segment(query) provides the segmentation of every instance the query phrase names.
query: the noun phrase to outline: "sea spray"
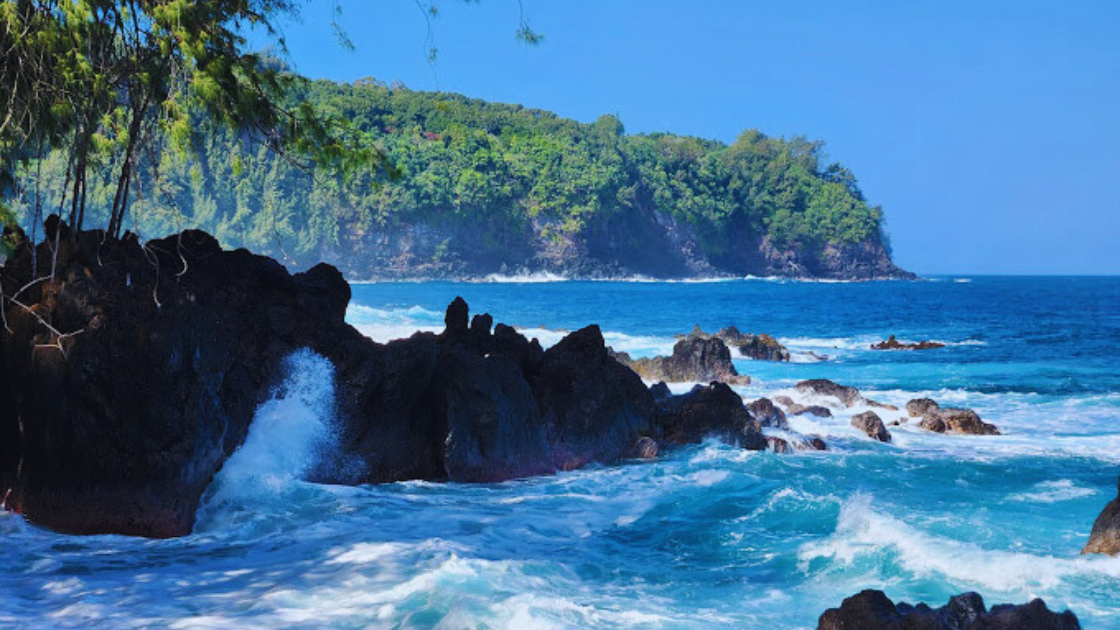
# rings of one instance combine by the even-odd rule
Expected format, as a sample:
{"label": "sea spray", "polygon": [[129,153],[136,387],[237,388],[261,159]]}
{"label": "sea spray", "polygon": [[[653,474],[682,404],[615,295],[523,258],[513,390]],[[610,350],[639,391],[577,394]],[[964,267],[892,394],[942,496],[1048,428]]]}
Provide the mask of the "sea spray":
{"label": "sea spray", "polygon": [[289,355],[283,362],[283,380],[272,392],[270,398],[259,406],[255,414],[245,441],[226,462],[215,478],[207,492],[197,520],[200,525],[208,524],[219,514],[228,510],[236,511],[269,501],[296,490],[299,482],[306,480],[323,464],[337,457],[337,429],[335,417],[334,367],[329,360],[308,349],[300,349]]}

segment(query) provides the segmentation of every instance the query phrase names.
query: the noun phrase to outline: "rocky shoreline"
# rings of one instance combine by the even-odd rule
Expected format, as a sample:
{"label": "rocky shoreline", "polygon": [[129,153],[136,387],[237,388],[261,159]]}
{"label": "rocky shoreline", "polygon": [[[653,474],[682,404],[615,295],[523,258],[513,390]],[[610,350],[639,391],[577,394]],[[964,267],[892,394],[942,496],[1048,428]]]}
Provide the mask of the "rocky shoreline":
{"label": "rocky shoreline", "polygon": [[[351,289],[337,269],[324,264],[293,276],[274,260],[242,250],[226,251],[211,236],[195,230],[142,244],[133,234],[116,241],[99,232],[72,233],[56,221],[47,228],[48,243],[57,238],[58,252],[45,242],[34,253],[25,240],[1,269],[0,393],[8,403],[0,407],[0,497],[5,508],[43,526],[73,534],[110,533],[163,538],[189,534],[206,485],[245,439],[255,411],[281,379],[284,358],[306,347],[334,365],[340,456],[357,465],[317,470],[314,481],[349,484],[412,480],[494,482],[634,459],[654,459],[667,450],[714,437],[747,450],[827,450],[824,440],[791,432],[787,415],[831,416],[829,408],[778,397],[745,403],[727,383],[750,383],[732,364],[727,339],[748,337],[731,328],[711,336],[698,331],[678,342],[671,357],[635,360],[609,349],[595,324],[571,333],[548,350],[486,314],[473,315],[461,298],[448,305],[442,334],[422,333],[380,345],[344,322]],[[864,592],[821,617],[821,628],[1076,628],[1075,616],[1057,616],[1032,602],[1018,618],[999,606],[987,612],[979,598],[966,598],[971,626],[952,621],[959,608],[906,607]],[[968,409],[941,408],[934,400],[918,399],[906,404],[906,413],[929,431],[995,436],[1000,431]],[[866,398],[856,389],[818,378],[800,383],[794,389],[808,399],[896,412],[898,408]],[[1099,518],[1085,552],[1117,553],[1116,500]],[[851,424],[876,441],[891,442],[890,431],[874,410],[855,415]],[[675,396],[662,381],[650,387],[642,379],[709,382]],[[788,360],[788,351],[762,340],[763,360]],[[876,615],[874,622],[850,621],[865,613]],[[1027,620],[1020,625],[998,625],[1011,618]]]}

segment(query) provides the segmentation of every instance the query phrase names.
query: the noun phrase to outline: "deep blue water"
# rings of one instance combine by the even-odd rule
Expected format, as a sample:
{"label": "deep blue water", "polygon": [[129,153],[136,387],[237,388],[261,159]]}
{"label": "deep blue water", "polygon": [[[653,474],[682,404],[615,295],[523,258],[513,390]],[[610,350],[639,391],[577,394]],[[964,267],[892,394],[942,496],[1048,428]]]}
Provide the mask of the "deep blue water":
{"label": "deep blue water", "polygon": [[[755,382],[739,389],[746,399],[792,393],[796,381],[820,376],[859,387],[873,398],[899,405],[919,395],[974,408],[1004,436],[935,436],[910,425],[892,428],[894,444],[872,443],[847,425],[855,409],[834,409],[834,419],[792,419],[795,430],[825,436],[833,450],[823,453],[751,453],[713,443],[682,450],[656,462],[589,469],[543,478],[486,486],[415,483],[355,488],[325,487],[301,481],[301,475],[331,443],[331,367],[310,352],[292,356],[288,396],[261,406],[249,440],[213,484],[193,536],[168,542],[109,537],[73,538],[46,532],[0,511],[5,553],[0,562],[0,626],[121,628],[144,627],[219,628],[814,628],[819,613],[864,587],[882,588],[894,599],[942,604],[950,594],[977,589],[991,604],[1043,597],[1052,607],[1073,609],[1088,629],[1120,626],[1120,559],[1079,556],[1096,514],[1115,493],[1120,458],[1120,278],[977,278],[864,284],[743,281],[700,283],[587,282],[355,284],[349,320],[379,341],[442,327],[442,310],[455,295],[549,345],[569,330],[598,322],[609,344],[637,355],[664,354],[695,323],[710,331],[728,325],[776,336],[795,351],[795,363],[736,362]],[[935,339],[949,347],[922,352],[875,352],[868,345],[893,333],[903,340]],[[830,356],[824,363],[810,360],[809,351]]]}

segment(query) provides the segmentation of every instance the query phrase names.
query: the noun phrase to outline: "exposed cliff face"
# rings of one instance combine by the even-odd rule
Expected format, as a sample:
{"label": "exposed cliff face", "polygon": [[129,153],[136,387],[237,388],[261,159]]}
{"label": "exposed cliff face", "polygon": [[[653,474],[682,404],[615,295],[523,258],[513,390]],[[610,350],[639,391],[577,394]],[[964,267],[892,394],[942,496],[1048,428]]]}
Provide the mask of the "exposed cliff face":
{"label": "exposed cliff face", "polygon": [[475,278],[495,274],[549,273],[571,278],[620,278],[638,276],[664,278],[768,276],[849,280],[914,279],[914,275],[895,266],[884,243],[877,239],[855,244],[779,247],[747,232],[731,236],[729,250],[716,254],[704,246],[691,226],[657,212],[624,218],[616,217],[598,222],[575,234],[559,234],[543,225],[513,226],[476,226],[469,229],[421,222],[350,235],[346,247],[321,249],[315,253],[354,279]]}

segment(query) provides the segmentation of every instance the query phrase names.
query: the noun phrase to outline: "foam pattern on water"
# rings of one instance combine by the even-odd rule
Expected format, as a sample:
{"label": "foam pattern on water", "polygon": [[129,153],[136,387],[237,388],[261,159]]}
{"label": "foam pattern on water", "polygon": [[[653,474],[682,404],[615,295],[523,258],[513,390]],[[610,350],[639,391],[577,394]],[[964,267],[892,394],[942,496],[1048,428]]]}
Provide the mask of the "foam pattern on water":
{"label": "foam pattern on water", "polygon": [[[456,295],[550,345],[587,322],[600,322],[609,344],[640,356],[663,353],[696,322],[709,331],[733,324],[746,331],[771,333],[798,349],[833,355],[827,363],[772,363],[736,359],[753,384],[735,388],[747,399],[780,395],[831,408],[834,417],[794,416],[789,421],[796,432],[826,436],[832,450],[784,455],[743,451],[712,442],[670,453],[658,462],[601,467],[503,484],[469,485],[414,482],[372,487],[323,486],[305,481],[331,451],[333,378],[328,362],[306,351],[288,359],[288,380],[258,412],[248,439],[214,482],[194,535],[174,540],[60,536],[0,511],[0,628],[94,628],[655,629],[812,629],[822,611],[863,588],[883,588],[893,599],[941,604],[952,594],[978,589],[989,604],[1043,597],[1053,608],[1072,608],[1088,630],[1120,627],[1120,559],[1080,556],[1094,518],[1115,493],[1120,451],[1120,281],[1112,279],[976,279],[969,282],[834,284],[734,281],[705,284],[543,282],[531,284],[384,283],[358,286],[347,318],[379,342],[442,327],[443,308]],[[891,427],[893,444],[876,443],[850,426],[851,416],[869,408],[891,423],[906,414],[802,396],[792,386],[805,378],[827,378],[859,387],[872,399],[899,406],[919,395],[974,409],[1006,434],[998,437],[935,435],[908,423]],[[870,351],[865,345],[889,336],[954,341],[947,349],[902,353]]]}

